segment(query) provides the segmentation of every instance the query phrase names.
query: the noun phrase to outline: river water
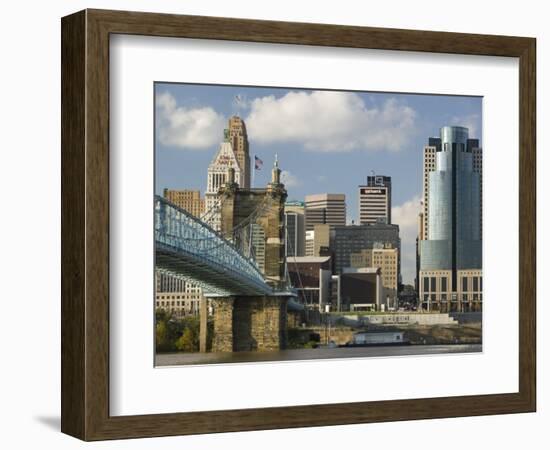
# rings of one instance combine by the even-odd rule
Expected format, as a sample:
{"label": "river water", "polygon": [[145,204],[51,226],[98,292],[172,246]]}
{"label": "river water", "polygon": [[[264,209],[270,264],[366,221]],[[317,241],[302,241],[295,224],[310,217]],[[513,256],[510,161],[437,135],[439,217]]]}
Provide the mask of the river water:
{"label": "river water", "polygon": [[174,353],[156,354],[155,359],[155,366],[199,365],[227,363],[241,363],[264,362],[290,361],[345,358],[389,357],[394,356],[429,355],[452,353],[473,353],[482,351],[482,344],[472,345],[417,345],[395,346],[376,346],[372,347],[303,349],[261,352],[208,353]]}

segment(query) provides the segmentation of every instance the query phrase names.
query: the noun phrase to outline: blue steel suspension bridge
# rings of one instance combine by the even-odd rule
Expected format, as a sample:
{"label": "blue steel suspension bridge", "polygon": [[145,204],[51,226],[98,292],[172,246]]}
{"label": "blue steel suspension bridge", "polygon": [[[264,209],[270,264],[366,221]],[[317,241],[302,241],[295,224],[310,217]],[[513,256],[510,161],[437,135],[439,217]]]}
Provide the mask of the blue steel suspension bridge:
{"label": "blue steel suspension bridge", "polygon": [[156,266],[158,270],[200,286],[207,296],[248,295],[269,295],[275,292],[273,285],[269,284],[260,270],[254,259],[252,241],[252,224],[256,218],[269,205],[262,204],[244,221],[236,226],[228,236],[213,229],[205,220],[221,208],[218,204],[215,211],[209,211],[199,219],[161,197],[155,196],[155,224]]}
{"label": "blue steel suspension bridge", "polygon": [[[280,170],[275,166],[272,181],[265,190],[238,190],[233,182],[229,182],[226,190],[220,192],[218,202],[199,219],[159,196],[155,197],[155,243],[156,269],[169,275],[189,282],[201,288],[206,301],[201,301],[200,327],[201,333],[200,347],[202,353],[207,347],[207,305],[206,298],[211,297],[213,329],[212,352],[222,352],[284,349],[287,341],[287,314],[289,310],[303,310],[303,306],[296,302],[296,292],[290,286],[284,248],[286,239],[282,239],[282,209],[286,195],[283,185],[279,183]],[[207,223],[217,220],[222,219],[222,232],[217,231]],[[256,248],[263,251],[258,260],[263,264],[263,271],[259,268],[254,254]]]}

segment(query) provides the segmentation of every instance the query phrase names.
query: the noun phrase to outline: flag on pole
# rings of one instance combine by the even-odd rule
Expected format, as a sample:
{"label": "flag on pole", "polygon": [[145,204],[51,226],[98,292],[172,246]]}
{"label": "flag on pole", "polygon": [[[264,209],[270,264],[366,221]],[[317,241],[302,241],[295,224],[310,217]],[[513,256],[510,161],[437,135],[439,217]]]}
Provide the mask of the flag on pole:
{"label": "flag on pole", "polygon": [[254,157],[255,161],[255,170],[261,170],[261,169],[263,165],[263,161],[255,155]]}

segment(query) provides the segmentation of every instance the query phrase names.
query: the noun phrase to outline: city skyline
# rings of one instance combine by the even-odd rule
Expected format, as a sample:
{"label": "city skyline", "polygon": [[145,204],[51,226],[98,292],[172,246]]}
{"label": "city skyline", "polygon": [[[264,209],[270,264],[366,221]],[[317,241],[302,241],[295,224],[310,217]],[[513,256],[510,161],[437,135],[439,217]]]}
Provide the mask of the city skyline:
{"label": "city skyline", "polygon": [[[317,91],[301,89],[257,88],[157,83],[155,87],[157,96],[156,151],[156,193],[161,196],[163,189],[198,189],[203,195],[206,190],[206,170],[224,138],[223,131],[230,116],[237,113],[246,122],[250,144],[250,157],[257,155],[264,163],[263,169],[255,172],[254,187],[264,187],[268,182],[272,163],[277,152],[282,170],[282,180],[289,193],[289,200],[304,200],[306,195],[324,193],[343,193],[346,197],[347,221],[358,223],[358,186],[364,184],[372,171],[392,177],[392,222],[400,226],[402,245],[402,274],[404,283],[412,284],[415,271],[415,239],[422,192],[422,149],[427,136],[437,136],[440,127],[449,124],[460,124],[472,128],[471,136],[481,139],[481,98],[387,93]],[[293,125],[292,114],[307,114],[299,127]],[[319,112],[313,121],[307,115],[314,106]],[[294,122],[302,120],[296,116]]]}

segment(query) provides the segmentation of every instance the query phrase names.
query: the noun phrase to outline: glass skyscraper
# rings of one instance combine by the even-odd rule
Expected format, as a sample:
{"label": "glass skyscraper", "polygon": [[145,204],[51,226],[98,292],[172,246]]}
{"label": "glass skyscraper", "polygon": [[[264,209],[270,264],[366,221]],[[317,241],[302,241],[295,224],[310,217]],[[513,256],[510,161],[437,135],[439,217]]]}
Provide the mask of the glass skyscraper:
{"label": "glass skyscraper", "polygon": [[435,167],[429,174],[428,190],[429,196],[427,227],[427,234],[420,243],[420,271],[451,270],[451,291],[457,291],[457,271],[468,269],[482,269],[481,202],[481,186],[480,173],[474,170],[474,158],[472,149],[478,146],[477,140],[469,139],[467,127],[446,126],[440,129],[440,138],[432,139],[430,144],[436,148]]}

